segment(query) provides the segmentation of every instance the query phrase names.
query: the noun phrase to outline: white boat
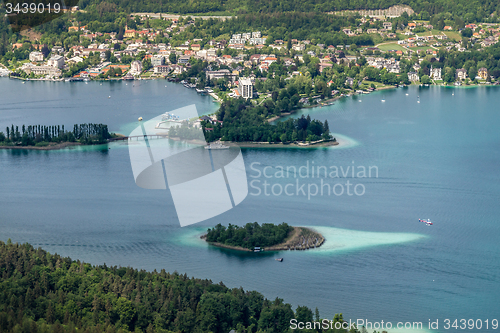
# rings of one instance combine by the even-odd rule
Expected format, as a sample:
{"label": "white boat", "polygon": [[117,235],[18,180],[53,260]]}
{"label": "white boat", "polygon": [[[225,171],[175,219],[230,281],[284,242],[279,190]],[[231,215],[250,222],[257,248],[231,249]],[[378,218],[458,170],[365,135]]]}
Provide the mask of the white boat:
{"label": "white boat", "polygon": [[383,100],[382,98],[381,102],[385,102],[384,98]]}
{"label": "white boat", "polygon": [[208,150],[219,149],[228,149],[231,147],[222,144],[220,141],[215,142],[210,143],[206,146],[204,148]]}

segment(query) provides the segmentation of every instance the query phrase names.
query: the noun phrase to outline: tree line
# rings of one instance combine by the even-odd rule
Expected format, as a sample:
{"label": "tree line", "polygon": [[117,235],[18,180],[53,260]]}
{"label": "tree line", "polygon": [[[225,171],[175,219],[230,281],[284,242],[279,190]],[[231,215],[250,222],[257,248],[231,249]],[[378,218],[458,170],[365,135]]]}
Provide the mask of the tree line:
{"label": "tree line", "polygon": [[[329,127],[328,121],[322,122],[318,120],[311,120],[310,116],[303,116],[297,119],[289,119],[274,124],[268,123],[268,116],[275,114],[276,108],[281,115],[280,101],[275,102],[271,99],[266,100],[262,105],[257,106],[253,106],[251,102],[240,98],[225,101],[217,112],[217,119],[223,121],[222,125],[203,122],[202,123],[207,141],[213,141],[220,139],[224,141],[245,142],[249,141],[256,142],[277,142],[287,143],[299,141],[306,141],[329,140],[332,138]],[[283,89],[287,95],[283,94],[281,100],[288,104],[289,96],[288,89]]]}
{"label": "tree line", "polygon": [[56,142],[54,143],[69,142],[79,142],[85,144],[99,144],[105,142],[113,136],[109,133],[107,125],[101,124],[92,124],[75,124],[72,131],[66,131],[64,125],[47,126],[43,125],[22,125],[21,129],[17,126],[11,125],[11,127],[6,126],[6,133],[0,132],[0,144],[6,144],[26,146],[40,145],[43,143]]}
{"label": "tree line", "polygon": [[284,242],[289,233],[293,231],[293,227],[284,222],[278,225],[267,223],[260,225],[256,222],[252,223],[247,223],[243,228],[236,225],[229,224],[227,228],[219,223],[214,228],[210,228],[207,230],[206,241],[211,242],[215,242],[227,245],[247,248],[252,250],[256,247],[266,247],[276,245]]}
{"label": "tree line", "polygon": [[[226,333],[233,329],[240,333],[291,333],[290,320],[294,318],[300,321],[320,320],[319,312],[299,305],[294,312],[292,306],[281,299],[269,300],[256,291],[246,291],[242,288],[228,288],[221,282],[217,284],[205,279],[190,278],[185,274],[169,273],[164,270],[151,272],[121,267],[95,266],[45,251],[27,244],[14,244],[10,240],[5,243],[0,241],[0,331],[8,333],[26,332],[63,333],[96,333],[100,332],[113,333],[143,332],[148,333],[199,333],[203,332]],[[344,333],[348,330],[301,330],[308,333]],[[341,314],[334,317],[334,321],[343,321]],[[350,333],[359,332],[351,328]]]}

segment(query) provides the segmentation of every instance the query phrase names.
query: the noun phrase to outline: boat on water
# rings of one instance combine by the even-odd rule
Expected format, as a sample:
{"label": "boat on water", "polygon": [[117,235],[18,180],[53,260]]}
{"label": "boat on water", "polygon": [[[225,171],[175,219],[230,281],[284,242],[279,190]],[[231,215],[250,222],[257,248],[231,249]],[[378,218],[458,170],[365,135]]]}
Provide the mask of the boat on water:
{"label": "boat on water", "polygon": [[199,93],[206,93],[206,90],[204,89],[197,89],[196,87],[196,92]]}
{"label": "boat on water", "polygon": [[182,121],[179,116],[177,116],[173,113],[172,113],[167,112],[162,115],[162,120],[158,123],[156,124],[155,128],[158,129],[162,128],[162,124],[172,123],[176,123],[178,124],[182,123],[183,119]]}
{"label": "boat on water", "polygon": [[221,149],[228,149],[231,147],[222,144],[220,141],[215,142],[209,143],[207,146],[203,147],[208,150]]}
{"label": "boat on water", "polygon": [[427,226],[430,226],[434,224],[429,220],[431,219],[419,219],[419,222],[425,223]]}
{"label": "boat on water", "polygon": [[382,99],[381,102],[385,102],[385,99]]}
{"label": "boat on water", "polygon": [[277,258],[274,260],[281,262],[283,261],[283,258]]}

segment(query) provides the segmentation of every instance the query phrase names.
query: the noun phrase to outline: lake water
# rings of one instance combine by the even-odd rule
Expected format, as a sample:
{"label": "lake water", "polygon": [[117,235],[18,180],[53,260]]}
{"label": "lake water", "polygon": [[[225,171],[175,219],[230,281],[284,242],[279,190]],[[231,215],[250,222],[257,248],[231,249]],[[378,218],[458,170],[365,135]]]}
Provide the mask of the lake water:
{"label": "lake water", "polygon": [[[223,214],[193,226],[180,228],[170,191],[140,189],[134,183],[126,143],[51,151],[20,151],[0,150],[0,177],[2,193],[0,204],[0,239],[26,242],[63,255],[97,264],[129,266],[146,270],[163,269],[223,282],[228,286],[260,291],[269,299],[279,297],[290,303],[319,309],[321,317],[332,318],[335,313],[342,312],[345,318],[392,322],[420,321],[427,327],[428,320],[437,320],[443,333],[443,319],[499,319],[500,277],[500,227],[500,131],[500,90],[495,87],[460,89],[409,87],[342,99],[330,106],[301,111],[315,119],[326,120],[341,143],[340,147],[315,149],[242,149],[249,183],[249,195],[241,204]],[[162,113],[195,103],[200,114],[214,112],[218,106],[210,97],[197,95],[194,91],[161,80],[111,83],[82,83],[22,82],[0,78],[0,131],[11,124],[63,124],[70,129],[74,123],[107,123],[111,131],[127,134],[137,126],[136,118],[150,119]],[[241,225],[255,221],[316,227],[328,240],[317,250],[251,254],[208,247],[198,236],[216,223]],[[339,171],[339,178],[311,175],[318,167]],[[309,166],[309,178],[300,177],[298,168]],[[344,188],[343,195],[328,194],[325,182],[338,192]],[[360,178],[358,172],[364,168],[372,171],[371,177]],[[435,225],[427,227],[418,218],[430,218]],[[288,186],[292,195],[278,194]],[[323,185],[324,194],[311,195]],[[347,194],[347,180],[351,183],[351,196]],[[268,195],[264,194],[264,181],[268,182]],[[282,264],[272,259],[283,256]],[[280,167],[288,171],[279,175]]]}

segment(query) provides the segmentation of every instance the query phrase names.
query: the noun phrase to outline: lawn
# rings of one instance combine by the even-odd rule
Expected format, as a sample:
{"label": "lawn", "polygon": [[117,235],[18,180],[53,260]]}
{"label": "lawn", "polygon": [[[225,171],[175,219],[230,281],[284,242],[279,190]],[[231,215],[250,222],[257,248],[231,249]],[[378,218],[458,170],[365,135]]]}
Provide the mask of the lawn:
{"label": "lawn", "polygon": [[457,32],[451,31],[446,31],[444,32],[449,39],[454,39],[458,41],[462,40],[462,36]]}
{"label": "lawn", "polygon": [[377,46],[381,51],[396,50],[400,50],[406,53],[407,49],[396,43],[390,43],[388,44],[379,45]]}

